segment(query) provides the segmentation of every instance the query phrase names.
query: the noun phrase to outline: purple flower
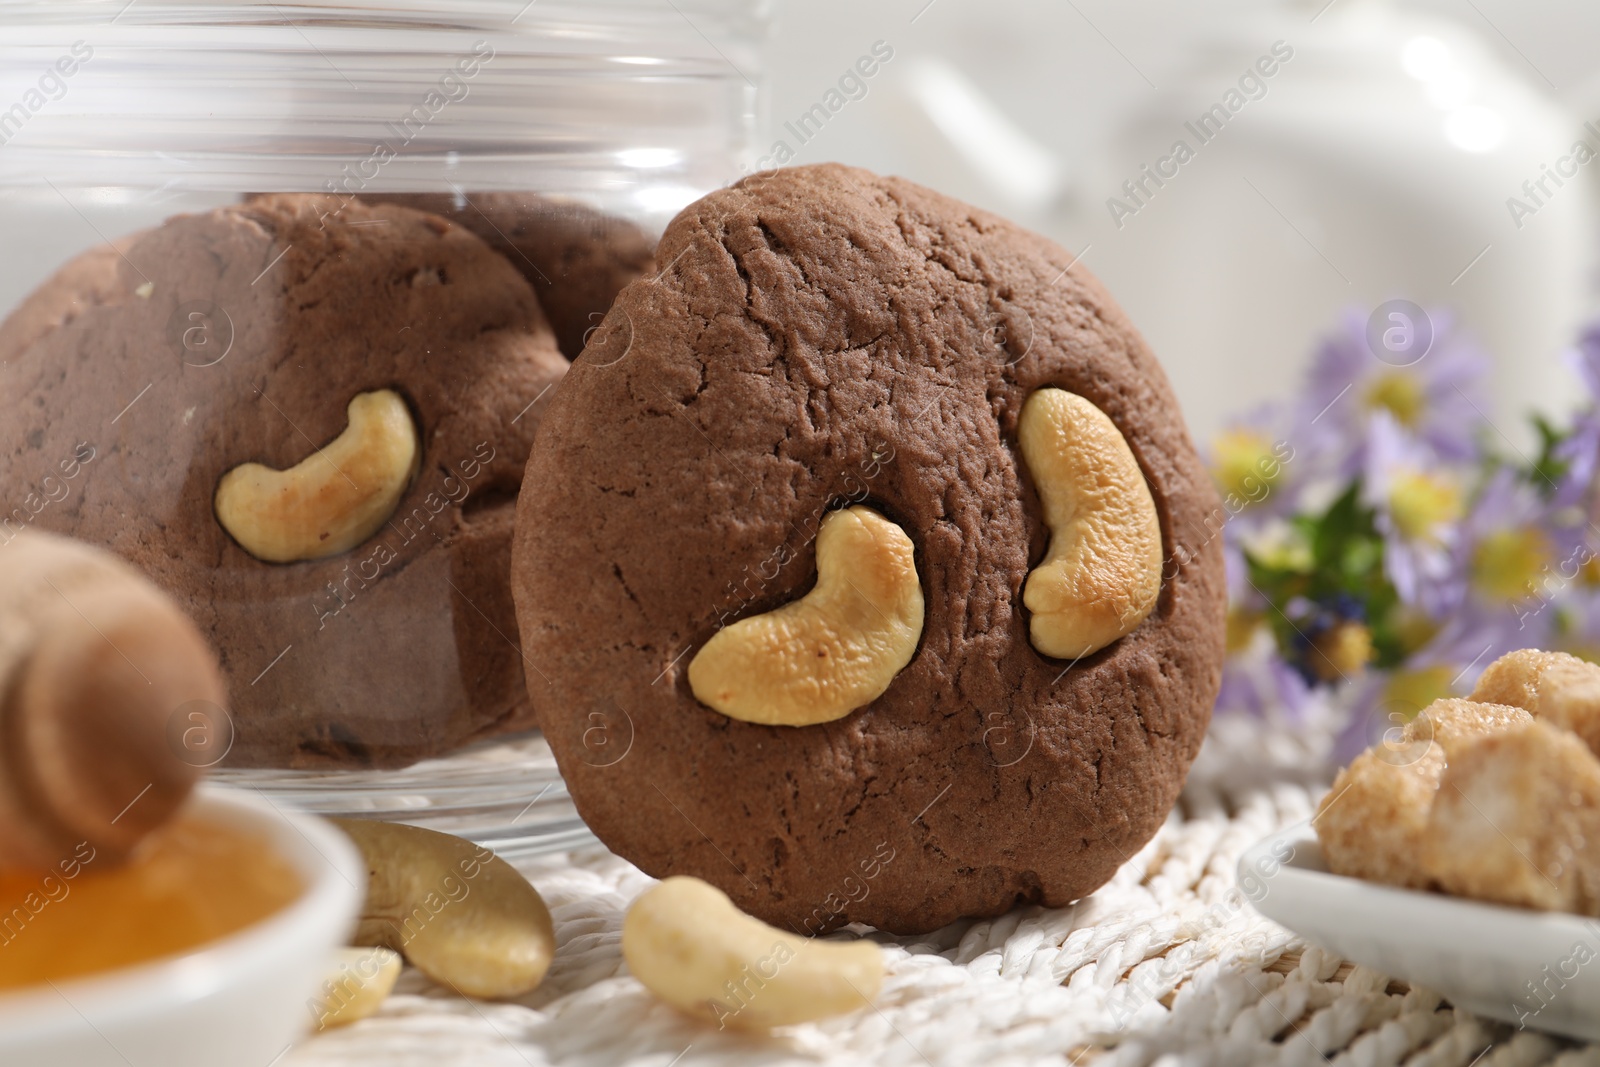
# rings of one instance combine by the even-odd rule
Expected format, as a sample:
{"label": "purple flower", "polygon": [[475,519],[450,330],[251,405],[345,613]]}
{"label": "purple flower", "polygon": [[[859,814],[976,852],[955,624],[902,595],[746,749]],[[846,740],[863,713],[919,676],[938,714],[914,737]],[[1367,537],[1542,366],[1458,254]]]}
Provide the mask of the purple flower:
{"label": "purple flower", "polygon": [[1331,756],[1339,766],[1347,763],[1367,747],[1380,744],[1397,745],[1398,730],[1436,699],[1467,694],[1483,669],[1507,651],[1544,644],[1554,613],[1546,620],[1535,615],[1526,629],[1520,629],[1518,619],[1509,612],[1470,605],[1453,613],[1427,643],[1407,657],[1403,665],[1389,670],[1370,670],[1343,683],[1337,691],[1337,702],[1344,718],[1335,736]]}
{"label": "purple flower", "polygon": [[1271,607],[1250,582],[1242,550],[1231,530],[1224,543],[1224,555],[1229,604],[1227,623],[1228,658],[1225,662],[1220,693],[1216,705],[1218,712],[1241,712],[1257,717],[1267,717],[1277,709],[1287,710],[1293,718],[1309,694],[1309,686],[1277,655],[1268,628],[1263,624]]}
{"label": "purple flower", "polygon": [[1232,536],[1225,536],[1223,545],[1226,585],[1230,606],[1248,607],[1252,609],[1265,607],[1265,603],[1248,579],[1248,568],[1239,539]]}
{"label": "purple flower", "polygon": [[1451,673],[1451,692],[1456,695],[1468,693],[1484,669],[1504,654],[1520,649],[1549,647],[1557,617],[1556,611],[1531,613],[1521,617],[1501,606],[1490,608],[1479,605],[1469,605],[1450,616],[1432,641],[1408,660],[1407,667],[1414,670],[1435,669]]}
{"label": "purple flower", "polygon": [[1600,662],[1600,589],[1586,585],[1577,587],[1557,605],[1545,612],[1554,616],[1553,635],[1549,647],[1575,655],[1593,662]]}
{"label": "purple flower", "polygon": [[1567,354],[1569,361],[1587,388],[1591,399],[1590,405],[1576,418],[1570,434],[1556,449],[1555,457],[1568,465],[1554,493],[1554,503],[1559,506],[1583,505],[1588,503],[1600,463],[1600,323],[1589,325],[1580,337],[1577,346]]}
{"label": "purple flower", "polygon": [[1460,600],[1464,591],[1452,561],[1464,505],[1463,475],[1440,464],[1428,446],[1402,429],[1387,411],[1377,411],[1370,420],[1364,459],[1363,500],[1376,510],[1376,524],[1385,541],[1384,570],[1402,601],[1437,616],[1451,610]]}
{"label": "purple flower", "polygon": [[1503,467],[1493,473],[1461,525],[1457,551],[1457,567],[1474,602],[1489,610],[1516,618],[1538,611],[1549,598],[1559,595],[1577,576],[1585,557],[1585,526],[1579,522],[1562,521],[1569,510],[1555,507],[1513,469]]}
{"label": "purple flower", "polygon": [[1268,640],[1251,646],[1230,656],[1225,663],[1216,709],[1220,713],[1243,713],[1257,718],[1272,719],[1281,716],[1292,722],[1301,722],[1315,698],[1313,687],[1271,647]]}
{"label": "purple flower", "polygon": [[1385,674],[1378,671],[1369,671],[1339,686],[1334,712],[1342,723],[1334,733],[1329,757],[1336,767],[1345,766],[1369,747],[1382,741],[1386,732],[1393,726],[1382,710]]}
{"label": "purple flower", "polygon": [[1211,440],[1206,456],[1208,468],[1221,496],[1230,528],[1256,531],[1265,523],[1293,512],[1300,505],[1302,492],[1307,482],[1308,466],[1290,441],[1297,413],[1293,405],[1265,405],[1245,417],[1234,421]]}
{"label": "purple flower", "polygon": [[1483,421],[1482,383],[1488,364],[1481,352],[1447,312],[1429,312],[1433,333],[1432,345],[1423,356],[1410,366],[1397,366],[1378,358],[1367,344],[1367,317],[1355,310],[1344,313],[1340,329],[1322,343],[1310,371],[1307,395],[1302,403],[1307,451],[1336,476],[1349,477],[1364,468],[1370,443],[1369,426],[1378,415],[1385,415],[1424,445],[1434,458],[1463,462],[1475,457],[1475,433]]}
{"label": "purple flower", "polygon": [[[1484,359],[1449,317],[1434,314],[1432,347],[1409,367],[1378,357],[1368,345],[1366,319],[1351,312],[1318,352],[1305,396],[1294,404],[1262,409],[1221,435],[1211,450],[1212,475],[1231,498],[1225,546],[1230,604],[1228,649],[1218,711],[1289,720],[1342,763],[1373,744],[1395,743],[1399,729],[1434,699],[1467,693],[1485,667],[1509,651],[1532,647],[1563,649],[1600,662],[1600,368],[1600,322],[1586,330],[1571,356],[1593,399],[1554,453],[1564,469],[1558,485],[1548,487],[1493,453],[1482,431]],[[1383,581],[1365,569],[1379,558],[1370,534],[1328,503],[1356,485],[1382,540]],[[1264,564],[1271,601],[1251,583],[1243,551]],[[1280,609],[1296,622],[1280,648],[1267,622]],[[1332,574],[1310,574],[1314,559],[1337,569]]]}

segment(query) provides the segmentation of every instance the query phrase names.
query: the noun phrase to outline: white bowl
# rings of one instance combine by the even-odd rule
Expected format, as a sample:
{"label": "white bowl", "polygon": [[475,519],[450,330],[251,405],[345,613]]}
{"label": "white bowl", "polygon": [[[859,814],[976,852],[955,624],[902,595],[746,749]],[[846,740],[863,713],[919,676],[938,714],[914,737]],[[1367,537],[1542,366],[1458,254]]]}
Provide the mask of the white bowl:
{"label": "white bowl", "polygon": [[1239,887],[1260,913],[1344,958],[1439,993],[1461,1009],[1489,1018],[1587,1040],[1600,1039],[1600,920],[1561,913],[1537,912],[1379,885],[1329,873],[1310,823],[1301,823],[1268,838],[1244,853],[1238,864]]}
{"label": "white bowl", "polygon": [[309,1028],[312,1018],[308,1003],[322,984],[334,949],[347,942],[365,893],[366,867],[352,844],[331,825],[309,816],[281,809],[251,794],[206,784],[189,803],[196,815],[260,836],[299,873],[307,888],[299,899],[264,920],[189,953],[45,987],[0,994],[0,1063],[10,1067],[175,1067],[269,1067]]}

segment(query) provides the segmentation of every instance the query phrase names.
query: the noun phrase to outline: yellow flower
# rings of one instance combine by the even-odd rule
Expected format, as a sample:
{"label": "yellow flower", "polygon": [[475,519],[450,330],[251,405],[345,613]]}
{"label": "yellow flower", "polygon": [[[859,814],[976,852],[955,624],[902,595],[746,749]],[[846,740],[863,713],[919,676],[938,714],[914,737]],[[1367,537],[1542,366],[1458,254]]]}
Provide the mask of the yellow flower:
{"label": "yellow flower", "polygon": [[1291,570],[1304,571],[1311,569],[1313,562],[1311,545],[1302,532],[1295,528],[1280,524],[1269,530],[1249,546],[1252,555],[1266,566]]}
{"label": "yellow flower", "polygon": [[1397,712],[1408,722],[1435,700],[1454,695],[1451,683],[1456,674],[1449,666],[1438,665],[1426,667],[1395,671],[1386,684],[1383,696],[1383,704]]}
{"label": "yellow flower", "polygon": [[1528,587],[1541,576],[1554,558],[1555,548],[1547,534],[1534,526],[1495,531],[1484,538],[1474,551],[1470,569],[1472,584],[1487,597],[1503,600],[1518,601],[1530,595]]}
{"label": "yellow flower", "polygon": [[1463,512],[1462,492],[1454,482],[1418,471],[1398,472],[1393,478],[1389,492],[1389,510],[1398,532],[1408,540],[1429,543],[1438,543],[1440,528],[1458,520]]}
{"label": "yellow flower", "polygon": [[1274,451],[1274,444],[1268,437],[1256,430],[1236,427],[1224,431],[1214,439],[1212,449],[1214,460],[1211,471],[1215,483],[1225,498],[1231,496],[1246,505],[1265,499],[1282,477],[1283,468]]}
{"label": "yellow flower", "polygon": [[1393,628],[1400,643],[1402,655],[1408,656],[1428,643],[1442,629],[1442,623],[1434,619],[1424,612],[1417,609],[1403,606],[1396,613]]}
{"label": "yellow flower", "polygon": [[1228,613],[1226,623],[1226,647],[1228,655],[1233,655],[1247,648],[1258,630],[1264,618],[1264,613],[1244,608],[1233,608]]}
{"label": "yellow flower", "polygon": [[1399,370],[1391,370],[1376,377],[1367,388],[1365,398],[1369,410],[1384,409],[1389,411],[1400,424],[1408,428],[1414,427],[1420,419],[1427,402],[1426,394],[1417,376]]}
{"label": "yellow flower", "polygon": [[1318,678],[1326,682],[1336,681],[1357,672],[1373,658],[1372,632],[1363,624],[1348,621],[1334,625],[1312,642],[1313,653],[1308,657],[1309,665]]}

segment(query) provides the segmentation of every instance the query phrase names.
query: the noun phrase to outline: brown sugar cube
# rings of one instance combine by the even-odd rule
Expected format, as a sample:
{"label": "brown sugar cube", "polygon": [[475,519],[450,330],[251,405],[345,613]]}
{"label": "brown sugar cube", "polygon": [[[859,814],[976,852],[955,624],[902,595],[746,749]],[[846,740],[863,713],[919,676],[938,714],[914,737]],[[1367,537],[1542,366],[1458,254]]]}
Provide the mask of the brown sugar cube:
{"label": "brown sugar cube", "polygon": [[1337,874],[1403,887],[1424,888],[1431,883],[1420,862],[1431,804],[1445,767],[1444,748],[1427,741],[1408,741],[1394,747],[1378,746],[1363,753],[1340,773],[1312,821],[1329,869]]}
{"label": "brown sugar cube", "polygon": [[1536,717],[1574,732],[1596,753],[1600,755],[1600,667],[1565,653],[1528,649],[1510,653],[1497,660],[1484,671],[1471,695],[1471,700],[1510,705],[1527,709]]}
{"label": "brown sugar cube", "polygon": [[1455,698],[1445,698],[1434,701],[1406,725],[1402,734],[1403,742],[1438,742],[1447,760],[1484,737],[1514,727],[1527,725],[1533,721],[1532,715],[1520,707]]}
{"label": "brown sugar cube", "polygon": [[1422,867],[1445,891],[1472,898],[1545,910],[1600,914],[1600,857],[1586,843],[1600,841],[1600,761],[1574,734],[1537,721],[1526,726],[1491,735],[1453,755],[1440,783],[1428,821],[1422,852]]}

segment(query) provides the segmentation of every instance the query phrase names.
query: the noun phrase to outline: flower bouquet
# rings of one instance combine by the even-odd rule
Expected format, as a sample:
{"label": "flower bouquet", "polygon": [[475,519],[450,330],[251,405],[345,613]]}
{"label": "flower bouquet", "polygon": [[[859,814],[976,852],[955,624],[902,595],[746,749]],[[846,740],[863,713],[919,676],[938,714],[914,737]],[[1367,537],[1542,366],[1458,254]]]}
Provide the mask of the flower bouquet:
{"label": "flower bouquet", "polygon": [[1302,395],[1239,419],[1212,442],[1208,458],[1223,500],[1223,528],[1229,581],[1228,658],[1217,708],[1220,723],[1248,717],[1280,719],[1321,741],[1324,755],[1340,765],[1440,697],[1466,695],[1481,670],[1506,651],[1536,646],[1600,660],[1600,526],[1595,525],[1595,488],[1600,440],[1600,326],[1585,332],[1570,357],[1590,396],[1568,425],[1533,416],[1538,446],[1519,448],[1486,413],[1486,359],[1448,316],[1415,308],[1387,315],[1387,304],[1369,319],[1352,312],[1316,354]]}

